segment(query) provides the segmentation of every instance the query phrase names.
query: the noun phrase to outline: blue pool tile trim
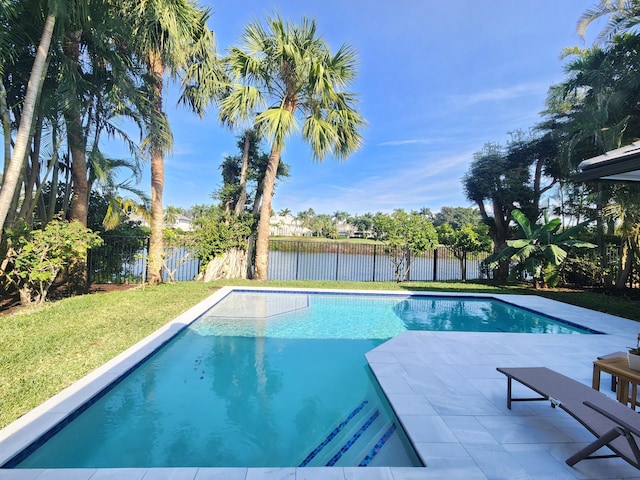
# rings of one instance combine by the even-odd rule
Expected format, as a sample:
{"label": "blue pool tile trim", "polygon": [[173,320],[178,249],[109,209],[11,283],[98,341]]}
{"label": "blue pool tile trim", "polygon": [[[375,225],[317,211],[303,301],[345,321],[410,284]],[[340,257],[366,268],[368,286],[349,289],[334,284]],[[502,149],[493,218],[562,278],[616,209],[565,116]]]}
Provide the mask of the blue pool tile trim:
{"label": "blue pool tile trim", "polygon": [[363,459],[358,466],[361,467],[367,467],[379,452],[390,437],[396,430],[396,425],[394,421],[384,434],[378,441],[374,447],[371,450]]}
{"label": "blue pool tile trim", "polygon": [[307,466],[310,461],[347,425],[369,402],[365,400],[353,411],[349,414],[347,418],[342,422],[310,453],[303,461],[298,467],[303,467]]}
{"label": "blue pool tile trim", "polygon": [[362,426],[349,440],[334,456],[326,465],[327,467],[334,466],[337,462],[351,447],[370,426],[376,419],[380,414],[379,410],[376,410],[366,422]]}

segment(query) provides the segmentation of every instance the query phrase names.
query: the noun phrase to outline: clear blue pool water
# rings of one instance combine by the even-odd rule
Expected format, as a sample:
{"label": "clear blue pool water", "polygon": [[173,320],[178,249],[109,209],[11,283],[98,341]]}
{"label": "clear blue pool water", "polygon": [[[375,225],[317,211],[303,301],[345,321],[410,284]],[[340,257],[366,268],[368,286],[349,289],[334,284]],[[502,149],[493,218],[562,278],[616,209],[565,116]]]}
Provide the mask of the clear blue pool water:
{"label": "clear blue pool water", "polygon": [[371,376],[364,354],[389,338],[409,329],[431,329],[549,333],[586,333],[573,327],[494,300],[453,298],[283,294],[235,292],[225,298],[48,439],[8,466],[20,468],[147,467],[204,467],[355,466],[359,465],[414,466],[421,465]]}

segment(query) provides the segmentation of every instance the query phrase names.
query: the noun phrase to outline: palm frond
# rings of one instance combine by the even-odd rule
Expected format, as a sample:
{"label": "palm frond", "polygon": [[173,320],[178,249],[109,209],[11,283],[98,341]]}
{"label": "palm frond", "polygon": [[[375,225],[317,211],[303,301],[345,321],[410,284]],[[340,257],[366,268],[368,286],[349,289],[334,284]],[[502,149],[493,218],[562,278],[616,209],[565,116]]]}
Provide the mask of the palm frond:
{"label": "palm frond", "polygon": [[279,150],[283,148],[288,137],[299,128],[297,120],[293,113],[284,108],[269,108],[255,117],[255,124],[263,132],[266,137],[270,139],[275,147]]}
{"label": "palm frond", "polygon": [[219,116],[222,123],[226,125],[244,126],[249,129],[249,124],[254,118],[257,111],[265,107],[265,102],[261,93],[256,87],[249,85],[239,85],[237,84],[232,86],[232,91],[221,101],[219,111]]}

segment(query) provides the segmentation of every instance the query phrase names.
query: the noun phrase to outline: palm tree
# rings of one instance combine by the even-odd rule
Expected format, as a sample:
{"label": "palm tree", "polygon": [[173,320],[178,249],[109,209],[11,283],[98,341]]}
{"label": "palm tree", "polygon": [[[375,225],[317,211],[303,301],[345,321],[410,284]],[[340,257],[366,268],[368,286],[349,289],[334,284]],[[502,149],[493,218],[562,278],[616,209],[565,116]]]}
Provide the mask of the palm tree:
{"label": "palm tree", "polygon": [[182,208],[169,205],[165,210],[164,220],[166,224],[170,225],[174,225],[178,220],[178,216],[182,214]]}
{"label": "palm tree", "polygon": [[339,224],[346,221],[349,217],[349,213],[344,211],[336,211],[332,214],[332,218],[335,224]]}
{"label": "palm tree", "polygon": [[593,22],[603,18],[609,17],[607,23],[598,36],[596,40],[599,43],[607,42],[616,35],[620,33],[635,30],[640,21],[640,0],[600,0],[600,3],[596,5],[594,9],[588,9],[579,19],[577,25],[577,31],[580,36],[584,37],[587,27]]}
{"label": "palm tree", "polygon": [[[5,169],[0,196],[0,237],[1,239],[6,219],[19,181],[22,167],[25,161],[33,124],[37,100],[42,87],[42,83],[47,66],[47,59],[57,17],[57,2],[51,2],[51,7],[46,15],[44,26],[27,85],[20,121],[14,147],[9,164]],[[3,2],[3,14],[9,7],[9,2]]]}
{"label": "palm tree", "polygon": [[263,185],[263,195],[256,243],[255,276],[256,280],[266,280],[268,271],[269,227],[272,196],[281,153],[289,136],[298,131],[302,121],[302,136],[311,147],[314,158],[321,162],[328,154],[343,160],[361,146],[362,140],[359,130],[365,121],[355,108],[356,97],[343,89],[355,78],[356,50],[345,44],[333,56],[326,42],[317,35],[315,20],[304,18],[298,26],[276,16],[266,20],[266,27],[256,22],[247,26],[242,37],[243,43],[240,47],[232,47],[226,61],[229,66],[229,73],[234,82],[228,95],[221,101],[220,114],[223,122],[238,125],[248,122],[259,128],[271,142],[269,161]]}
{"label": "palm tree", "polygon": [[190,0],[136,0],[127,3],[126,8],[130,15],[130,20],[134,26],[132,44],[144,60],[148,71],[150,104],[147,114],[147,135],[143,142],[143,146],[149,153],[151,160],[151,230],[149,254],[149,271],[148,280],[151,285],[163,282],[161,276],[163,247],[162,239],[163,225],[164,156],[170,151],[173,139],[166,115],[163,109],[163,90],[165,73],[175,78],[182,72],[186,71],[191,63],[215,64],[215,44],[213,33],[208,29],[206,22],[209,16],[209,10],[200,8]]}
{"label": "palm tree", "polygon": [[296,215],[296,219],[298,220],[303,228],[310,228],[311,222],[316,215],[315,211],[311,208],[300,212]]}

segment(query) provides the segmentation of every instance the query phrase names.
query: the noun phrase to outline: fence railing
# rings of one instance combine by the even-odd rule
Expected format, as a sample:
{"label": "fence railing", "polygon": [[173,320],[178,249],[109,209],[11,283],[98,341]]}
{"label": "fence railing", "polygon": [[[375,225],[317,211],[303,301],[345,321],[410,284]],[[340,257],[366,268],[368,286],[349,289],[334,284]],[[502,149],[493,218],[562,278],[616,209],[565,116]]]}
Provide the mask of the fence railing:
{"label": "fence railing", "polygon": [[[383,244],[371,244],[297,241],[293,240],[272,239],[270,243],[268,279],[279,280],[333,280],[356,281],[387,281],[396,280],[391,255],[402,253],[391,250]],[[480,263],[489,255],[485,253],[468,253],[459,260],[448,247],[441,246],[421,254],[410,254],[411,267],[408,280],[423,281],[440,281],[484,278]]]}
{"label": "fence railing", "polygon": [[[89,278],[91,282],[100,283],[140,283],[146,281],[147,275],[147,263],[149,247],[149,236],[105,236],[103,246],[91,249],[88,256]],[[200,261],[194,257],[186,242],[180,240],[172,241],[165,245],[163,257],[164,264],[163,273],[163,281],[178,281],[193,280],[200,271]]]}
{"label": "fence railing", "polygon": [[[382,244],[364,244],[348,242],[324,242],[272,239],[270,245],[268,278],[274,280],[332,280],[355,281],[391,281],[396,280],[390,257],[395,253]],[[98,283],[138,283],[146,281],[149,237],[108,236],[104,238],[104,245],[90,250],[88,260],[90,281]],[[467,253],[464,258],[458,259],[449,248],[441,246],[422,254],[409,256],[411,264],[409,279],[419,281],[469,280],[484,278],[481,263],[488,255]],[[174,281],[192,280],[198,275],[201,266],[199,260],[193,256],[186,242],[172,242],[164,249],[164,260],[163,279]]]}
{"label": "fence railing", "polygon": [[[384,244],[364,244],[366,243],[270,239],[268,278],[274,280],[332,280],[355,281],[396,281],[390,257],[393,253]],[[98,283],[138,283],[146,281],[149,236],[106,236],[102,246],[90,250],[88,260],[90,281]],[[411,267],[408,280],[421,281],[452,281],[465,279],[470,280],[486,278],[490,273],[482,270],[482,262],[490,254],[469,252],[461,259],[457,258],[449,247],[441,246],[419,255],[410,255]],[[164,281],[182,281],[194,279],[200,271],[200,262],[192,253],[186,241],[179,239],[165,244],[163,276]],[[615,277],[620,246],[616,245],[607,245],[607,263],[611,268],[610,274]],[[627,288],[639,288],[640,267],[635,265],[627,282]]]}

